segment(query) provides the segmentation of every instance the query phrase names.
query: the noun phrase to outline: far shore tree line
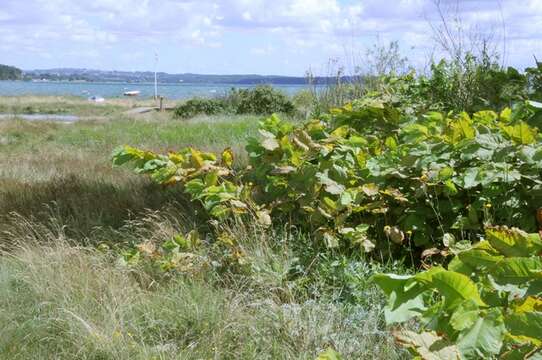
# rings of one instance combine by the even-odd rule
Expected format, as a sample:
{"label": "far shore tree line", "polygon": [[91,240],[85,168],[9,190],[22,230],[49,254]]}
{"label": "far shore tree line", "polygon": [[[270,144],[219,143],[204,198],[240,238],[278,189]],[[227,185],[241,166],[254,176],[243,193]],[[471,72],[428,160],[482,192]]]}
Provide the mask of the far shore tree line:
{"label": "far shore tree line", "polygon": [[4,65],[0,64],[0,80],[18,80],[22,79],[22,70],[12,66]]}

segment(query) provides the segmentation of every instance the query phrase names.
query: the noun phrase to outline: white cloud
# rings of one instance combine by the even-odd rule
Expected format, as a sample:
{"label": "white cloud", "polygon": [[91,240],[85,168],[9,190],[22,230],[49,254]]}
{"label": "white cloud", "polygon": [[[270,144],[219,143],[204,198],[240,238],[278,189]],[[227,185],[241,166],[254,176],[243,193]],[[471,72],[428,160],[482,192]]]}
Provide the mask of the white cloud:
{"label": "white cloud", "polygon": [[242,16],[243,20],[250,21],[252,20],[252,14],[248,11],[246,11],[242,13]]}
{"label": "white cloud", "polygon": [[[66,47],[91,49],[99,54],[102,49],[115,46],[152,47],[159,43],[166,43],[172,47],[219,48],[234,34],[238,39],[250,33],[262,38],[263,43],[273,43],[268,46],[249,44],[237,40],[236,46],[255,56],[267,55],[310,54],[313,59],[323,59],[344,54],[344,47],[365,46],[378,40],[399,40],[403,49],[415,49],[412,56],[421,56],[434,49],[428,22],[438,20],[432,0],[359,0],[112,0],[0,0],[0,35],[2,49],[27,49],[34,52],[57,46],[63,41]],[[479,28],[501,40],[506,33],[510,61],[519,63],[532,56],[529,52],[537,52],[542,59],[540,51],[542,20],[542,0],[471,0],[460,2],[462,24],[466,28]],[[456,0],[441,0],[444,8],[456,4]],[[277,64],[283,60],[277,58]]]}
{"label": "white cloud", "polygon": [[275,52],[275,48],[272,46],[270,45],[268,45],[264,47],[257,47],[250,49],[250,53],[254,55],[263,56],[267,56]]}

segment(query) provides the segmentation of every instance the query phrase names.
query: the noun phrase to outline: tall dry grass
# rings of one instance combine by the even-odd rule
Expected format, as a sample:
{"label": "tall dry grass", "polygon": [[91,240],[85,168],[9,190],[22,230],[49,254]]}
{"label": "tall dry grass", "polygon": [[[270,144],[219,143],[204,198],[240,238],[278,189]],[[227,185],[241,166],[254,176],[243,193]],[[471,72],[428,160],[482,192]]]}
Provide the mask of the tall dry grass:
{"label": "tall dry grass", "polygon": [[[387,332],[382,330],[380,303],[369,306],[350,305],[332,301],[328,298],[314,299],[292,291],[294,285],[287,280],[286,274],[293,259],[286,246],[289,240],[273,238],[276,234],[262,233],[255,237],[248,225],[245,230],[234,228],[254,266],[250,275],[229,277],[227,283],[211,271],[198,278],[177,277],[166,282],[156,283],[142,269],[123,267],[111,253],[103,253],[91,248],[78,246],[65,234],[63,226],[55,219],[58,226],[52,229],[19,216],[19,231],[13,234],[16,238],[14,249],[0,257],[0,322],[4,325],[0,330],[0,358],[13,359],[300,359],[313,359],[320,352],[331,345],[347,358],[363,358],[394,359],[402,356],[391,343]],[[156,238],[168,236],[187,224],[168,216],[150,213],[139,221],[140,228],[131,234],[142,241],[152,234]]]}

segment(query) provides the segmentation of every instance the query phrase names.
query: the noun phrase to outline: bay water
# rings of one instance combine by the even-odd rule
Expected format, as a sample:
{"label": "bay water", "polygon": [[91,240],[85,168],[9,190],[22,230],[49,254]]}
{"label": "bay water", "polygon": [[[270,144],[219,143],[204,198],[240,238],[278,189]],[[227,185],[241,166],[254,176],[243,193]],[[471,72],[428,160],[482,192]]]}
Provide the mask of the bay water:
{"label": "bay water", "polygon": [[[48,82],[18,81],[0,81],[0,96],[18,96],[29,95],[40,96],[44,95],[65,96],[76,96],[86,98],[97,96],[107,98],[114,98],[123,97],[123,93],[127,91],[140,91],[139,98],[149,98],[154,96],[154,83],[131,83],[109,82],[62,82],[52,81]],[[158,94],[169,99],[185,99],[195,97],[214,97],[227,93],[232,87],[239,88],[250,88],[257,85],[217,84],[193,84],[185,83],[173,84],[170,83],[166,84],[158,84]],[[300,90],[308,88],[308,85],[272,85],[276,88],[281,90],[291,96]]]}

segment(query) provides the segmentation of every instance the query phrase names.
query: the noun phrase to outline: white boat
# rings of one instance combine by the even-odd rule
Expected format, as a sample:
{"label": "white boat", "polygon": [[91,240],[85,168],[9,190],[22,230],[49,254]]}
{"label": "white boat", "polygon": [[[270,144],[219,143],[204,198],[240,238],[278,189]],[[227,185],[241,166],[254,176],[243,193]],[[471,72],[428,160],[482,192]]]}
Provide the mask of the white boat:
{"label": "white boat", "polygon": [[141,92],[136,90],[134,91],[126,91],[122,94],[125,96],[138,96],[140,93]]}

